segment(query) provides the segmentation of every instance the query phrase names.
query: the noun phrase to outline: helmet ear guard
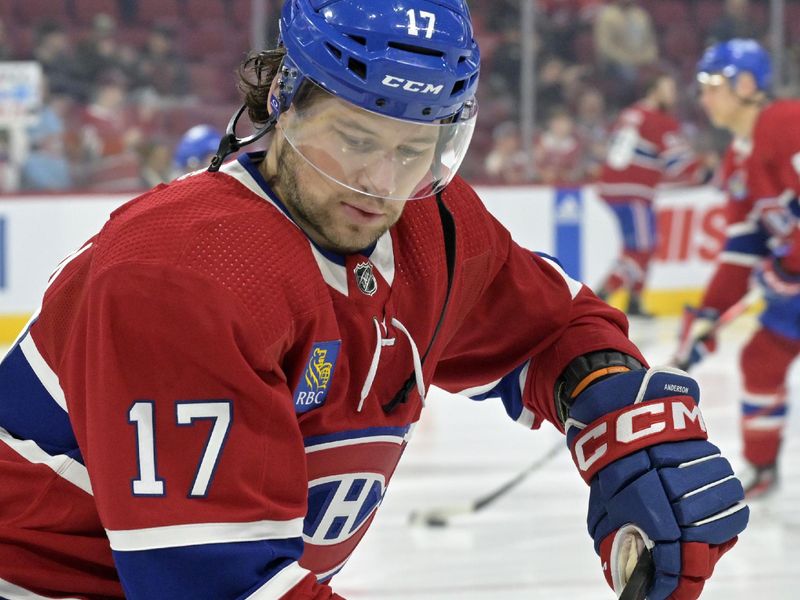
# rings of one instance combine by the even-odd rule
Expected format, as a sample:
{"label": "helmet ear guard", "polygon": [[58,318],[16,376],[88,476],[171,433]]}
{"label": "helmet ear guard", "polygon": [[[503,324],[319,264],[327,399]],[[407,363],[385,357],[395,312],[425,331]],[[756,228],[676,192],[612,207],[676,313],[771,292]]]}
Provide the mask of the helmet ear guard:
{"label": "helmet ear guard", "polygon": [[273,87],[277,87],[277,94],[270,93],[269,100],[269,117],[266,123],[251,135],[240,139],[236,133],[236,127],[240,118],[247,111],[247,107],[244,103],[231,118],[226,128],[226,133],[222,138],[216,153],[212,160],[208,170],[214,172],[218,171],[226,157],[238,151],[243,147],[255,142],[274,129],[279,117],[288,109],[300,85],[304,80],[298,69],[286,54],[281,63]]}

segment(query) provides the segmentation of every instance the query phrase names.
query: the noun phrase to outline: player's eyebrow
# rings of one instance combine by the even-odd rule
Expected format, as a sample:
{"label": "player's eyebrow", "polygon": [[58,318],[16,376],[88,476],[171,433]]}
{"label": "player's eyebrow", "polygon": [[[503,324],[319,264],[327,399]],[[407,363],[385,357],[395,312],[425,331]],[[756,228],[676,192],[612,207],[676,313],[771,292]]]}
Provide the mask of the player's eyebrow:
{"label": "player's eyebrow", "polygon": [[[361,123],[355,120],[346,118],[340,120],[340,124],[343,126],[354,129],[367,135],[378,136],[377,132],[365,126]],[[421,133],[419,135],[406,141],[411,143],[432,144],[436,142],[438,138],[437,136],[432,136]]]}

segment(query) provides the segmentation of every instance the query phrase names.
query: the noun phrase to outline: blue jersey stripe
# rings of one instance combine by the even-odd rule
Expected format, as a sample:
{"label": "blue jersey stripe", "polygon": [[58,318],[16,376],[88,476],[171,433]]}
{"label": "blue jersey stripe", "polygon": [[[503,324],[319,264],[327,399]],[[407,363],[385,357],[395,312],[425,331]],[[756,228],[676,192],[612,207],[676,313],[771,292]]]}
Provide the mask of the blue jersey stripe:
{"label": "blue jersey stripe", "polygon": [[750,416],[758,414],[761,416],[781,417],[786,416],[788,410],[785,404],[768,407],[744,403],[742,405],[742,414],[745,416]]}
{"label": "blue jersey stripe", "polygon": [[482,401],[488,398],[499,397],[504,406],[506,412],[514,421],[518,420],[523,410],[522,393],[520,382],[520,375],[527,363],[527,361],[510,373],[502,378],[494,388],[483,393],[471,397],[472,400],[478,401]]}
{"label": "blue jersey stripe", "polygon": [[765,233],[758,231],[741,235],[729,237],[725,242],[724,251],[748,254],[761,256],[767,254],[769,250],[767,245],[768,237]]}
{"label": "blue jersey stripe", "polygon": [[401,438],[405,436],[409,429],[408,425],[403,427],[377,427],[360,430],[353,430],[305,438],[304,443],[305,447],[344,440],[382,436],[393,436]]}
{"label": "blue jersey stripe", "polygon": [[282,540],[224,543],[127,552],[113,551],[114,560],[127,598],[153,600],[183,598],[192,598],[198,600],[210,600],[246,598],[288,565],[298,560],[304,550],[301,537]]}
{"label": "blue jersey stripe", "polygon": [[29,364],[19,344],[17,344],[0,364],[0,425],[16,438],[24,440],[31,440],[49,454],[68,454],[73,458],[82,462],[79,454],[76,455],[77,443],[67,414],[58,404],[46,389]]}

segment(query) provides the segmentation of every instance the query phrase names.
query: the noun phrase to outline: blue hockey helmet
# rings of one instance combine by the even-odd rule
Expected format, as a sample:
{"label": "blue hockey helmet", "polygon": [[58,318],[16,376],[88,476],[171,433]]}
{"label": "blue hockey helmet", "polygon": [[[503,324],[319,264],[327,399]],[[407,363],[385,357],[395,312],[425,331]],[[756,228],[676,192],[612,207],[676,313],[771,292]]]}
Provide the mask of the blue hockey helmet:
{"label": "blue hockey helmet", "polygon": [[738,38],[716,44],[708,48],[698,63],[696,71],[698,80],[702,83],[713,83],[713,76],[721,76],[733,82],[742,71],[751,73],[759,90],[767,91],[771,88],[772,70],[770,55],[756,40]]}
{"label": "blue hockey helmet", "polygon": [[203,124],[192,127],[183,135],[175,149],[173,159],[175,166],[180,170],[192,170],[202,168],[217,151],[221,139],[223,134],[212,126]]}
{"label": "blue hockey helmet", "polygon": [[364,109],[388,116],[416,121],[431,122],[456,115],[468,103],[473,101],[478,83],[480,54],[478,45],[474,38],[470,15],[465,0],[285,0],[280,19],[280,37],[287,54],[284,64],[284,76],[294,80],[284,82],[278,110],[285,110],[304,78],[308,78],[334,95]]}
{"label": "blue hockey helmet", "polygon": [[[465,0],[285,0],[280,19],[280,42],[286,52],[270,102],[271,118],[293,149],[321,174],[352,191],[384,199],[405,200],[434,196],[452,180],[468,149],[477,116],[476,95],[480,58]],[[316,112],[305,108],[300,119],[299,90],[311,86],[330,102],[316,102]]]}

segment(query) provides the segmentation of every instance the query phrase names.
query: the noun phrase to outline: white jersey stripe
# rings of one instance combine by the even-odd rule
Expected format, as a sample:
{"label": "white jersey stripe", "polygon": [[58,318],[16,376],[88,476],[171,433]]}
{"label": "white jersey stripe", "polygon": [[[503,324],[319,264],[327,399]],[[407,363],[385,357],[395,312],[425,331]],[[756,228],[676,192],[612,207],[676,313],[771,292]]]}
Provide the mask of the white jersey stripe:
{"label": "white jersey stripe", "polygon": [[245,542],[302,537],[303,518],[298,518],[287,521],[263,521],[236,523],[210,523],[188,524],[130,530],[106,530],[112,549],[118,551],[135,551],[222,543]]}
{"label": "white jersey stripe", "polygon": [[730,264],[748,267],[754,266],[761,260],[760,256],[756,255],[725,251],[720,254],[719,262]]}
{"label": "white jersey stripe", "polygon": [[491,390],[499,384],[502,378],[498,378],[498,379],[482,385],[476,386],[469,388],[456,392],[458,394],[466,396],[471,398],[482,394],[487,392]]}
{"label": "white jersey stripe", "polygon": [[405,436],[397,436],[386,435],[380,436],[361,437],[345,439],[308,446],[305,450],[306,454],[328,449],[353,445],[373,443],[391,443],[399,445],[406,441]]}
{"label": "white jersey stripe", "polygon": [[49,366],[43,358],[29,332],[21,341],[19,345],[21,350],[34,373],[48,393],[59,406],[66,412],[68,412],[64,393],[62,389],[57,375]]}
{"label": "white jersey stripe", "polygon": [[20,440],[13,437],[6,429],[0,428],[0,442],[4,443],[15,452],[30,462],[45,465],[61,477],[92,496],[92,489],[87,470],[85,466],[66,455],[50,455],[31,440]]}
{"label": "white jersey stripe", "polygon": [[278,600],[283,597],[304,578],[310,574],[310,571],[300,567],[298,563],[293,562],[279,572],[247,598],[250,600]]}
{"label": "white jersey stripe", "polygon": [[[0,578],[0,598],[7,600],[50,600],[54,597],[43,596],[13,584]],[[79,600],[76,598],[68,597],[59,597],[58,600]]]}
{"label": "white jersey stripe", "polygon": [[527,429],[532,429],[536,421],[535,415],[532,411],[525,407],[523,407],[519,417],[515,421]]}
{"label": "white jersey stripe", "polygon": [[574,299],[583,287],[582,283],[573,279],[554,261],[544,256],[540,256],[561,275],[565,282],[570,292],[572,300]]}
{"label": "white jersey stripe", "polygon": [[754,233],[758,231],[758,225],[756,222],[748,221],[742,221],[744,222],[734,223],[726,228],[725,233],[728,238]]}

